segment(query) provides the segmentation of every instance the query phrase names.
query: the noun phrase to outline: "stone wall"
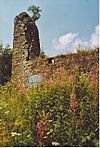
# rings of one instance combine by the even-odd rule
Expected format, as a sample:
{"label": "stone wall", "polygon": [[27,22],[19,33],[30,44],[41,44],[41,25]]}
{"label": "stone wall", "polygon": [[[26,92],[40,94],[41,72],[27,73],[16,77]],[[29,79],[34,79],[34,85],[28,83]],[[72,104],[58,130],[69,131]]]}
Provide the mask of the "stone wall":
{"label": "stone wall", "polygon": [[77,53],[62,55],[59,56],[48,58],[33,61],[32,68],[32,72],[33,74],[37,74],[40,73],[44,75],[48,75],[48,73],[52,75],[53,73],[55,74],[59,74],[59,68],[62,67],[66,70],[64,71],[70,72],[70,70],[74,69],[75,71],[75,67],[81,74],[81,72],[83,73],[90,72],[94,73],[97,69],[99,72],[99,50],[98,49],[94,50],[93,50],[85,52],[86,51]]}
{"label": "stone wall", "polygon": [[22,81],[22,83],[26,82],[31,74],[31,64],[33,59],[37,56],[39,56],[40,52],[39,34],[38,31],[37,26],[36,26],[34,21],[31,18],[26,12],[22,12],[22,13],[15,17],[14,22],[14,35],[13,46],[14,52],[13,50],[12,65],[12,77],[15,77],[17,81]]}

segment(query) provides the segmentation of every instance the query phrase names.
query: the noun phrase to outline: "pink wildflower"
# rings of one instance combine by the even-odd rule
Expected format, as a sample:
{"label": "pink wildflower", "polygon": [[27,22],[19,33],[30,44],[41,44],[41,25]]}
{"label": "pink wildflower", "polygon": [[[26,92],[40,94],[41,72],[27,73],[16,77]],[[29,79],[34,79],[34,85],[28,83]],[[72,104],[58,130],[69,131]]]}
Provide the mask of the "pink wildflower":
{"label": "pink wildflower", "polygon": [[71,75],[69,78],[69,81],[73,82],[72,83],[76,82],[76,78],[75,75]]}
{"label": "pink wildflower", "polygon": [[59,75],[61,79],[65,74],[66,76],[66,71],[64,67],[60,65],[59,70]]}
{"label": "pink wildflower", "polygon": [[94,88],[97,84],[97,75],[95,74],[93,74],[90,79],[91,80],[91,84]]}
{"label": "pink wildflower", "polygon": [[42,121],[38,122],[36,127],[37,131],[37,136],[38,140],[43,140],[44,136],[45,136],[46,126],[46,122]]}
{"label": "pink wildflower", "polygon": [[45,72],[45,77],[48,78],[50,77],[50,69],[48,67]]}
{"label": "pink wildflower", "polygon": [[74,94],[73,92],[70,96],[70,109],[74,111],[76,111],[77,110],[79,106],[77,100],[75,92]]}

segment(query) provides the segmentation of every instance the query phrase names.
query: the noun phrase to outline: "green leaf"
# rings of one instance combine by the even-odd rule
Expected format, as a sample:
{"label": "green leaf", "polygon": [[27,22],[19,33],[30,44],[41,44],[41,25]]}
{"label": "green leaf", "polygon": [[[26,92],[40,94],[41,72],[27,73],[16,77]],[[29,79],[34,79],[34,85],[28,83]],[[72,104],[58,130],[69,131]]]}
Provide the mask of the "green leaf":
{"label": "green leaf", "polygon": [[90,136],[86,136],[86,139],[89,140],[92,138]]}
{"label": "green leaf", "polygon": [[57,146],[59,146],[61,144],[57,142],[52,142],[52,145]]}

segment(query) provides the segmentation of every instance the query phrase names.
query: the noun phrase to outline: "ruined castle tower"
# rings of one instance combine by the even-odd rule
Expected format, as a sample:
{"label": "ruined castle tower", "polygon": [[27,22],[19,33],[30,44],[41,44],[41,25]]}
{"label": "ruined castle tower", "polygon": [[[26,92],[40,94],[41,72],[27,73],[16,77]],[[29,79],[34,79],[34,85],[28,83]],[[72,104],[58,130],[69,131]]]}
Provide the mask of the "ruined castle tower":
{"label": "ruined castle tower", "polygon": [[12,77],[15,77],[17,81],[21,81],[23,83],[27,83],[28,81],[28,77],[32,74],[31,72],[31,68],[32,62],[36,56],[39,56],[40,52],[39,34],[38,31],[37,26],[36,26],[34,21],[31,18],[26,12],[22,12],[22,13],[15,17],[14,22],[14,33],[13,46],[14,52],[13,50],[12,67]]}

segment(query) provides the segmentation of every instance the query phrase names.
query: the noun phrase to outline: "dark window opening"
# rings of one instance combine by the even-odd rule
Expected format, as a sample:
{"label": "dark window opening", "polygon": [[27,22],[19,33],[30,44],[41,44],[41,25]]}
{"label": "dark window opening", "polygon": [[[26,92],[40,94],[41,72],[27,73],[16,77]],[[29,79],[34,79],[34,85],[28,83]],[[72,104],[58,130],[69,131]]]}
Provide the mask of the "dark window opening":
{"label": "dark window opening", "polygon": [[48,64],[54,63],[54,59],[52,58],[48,58]]}

